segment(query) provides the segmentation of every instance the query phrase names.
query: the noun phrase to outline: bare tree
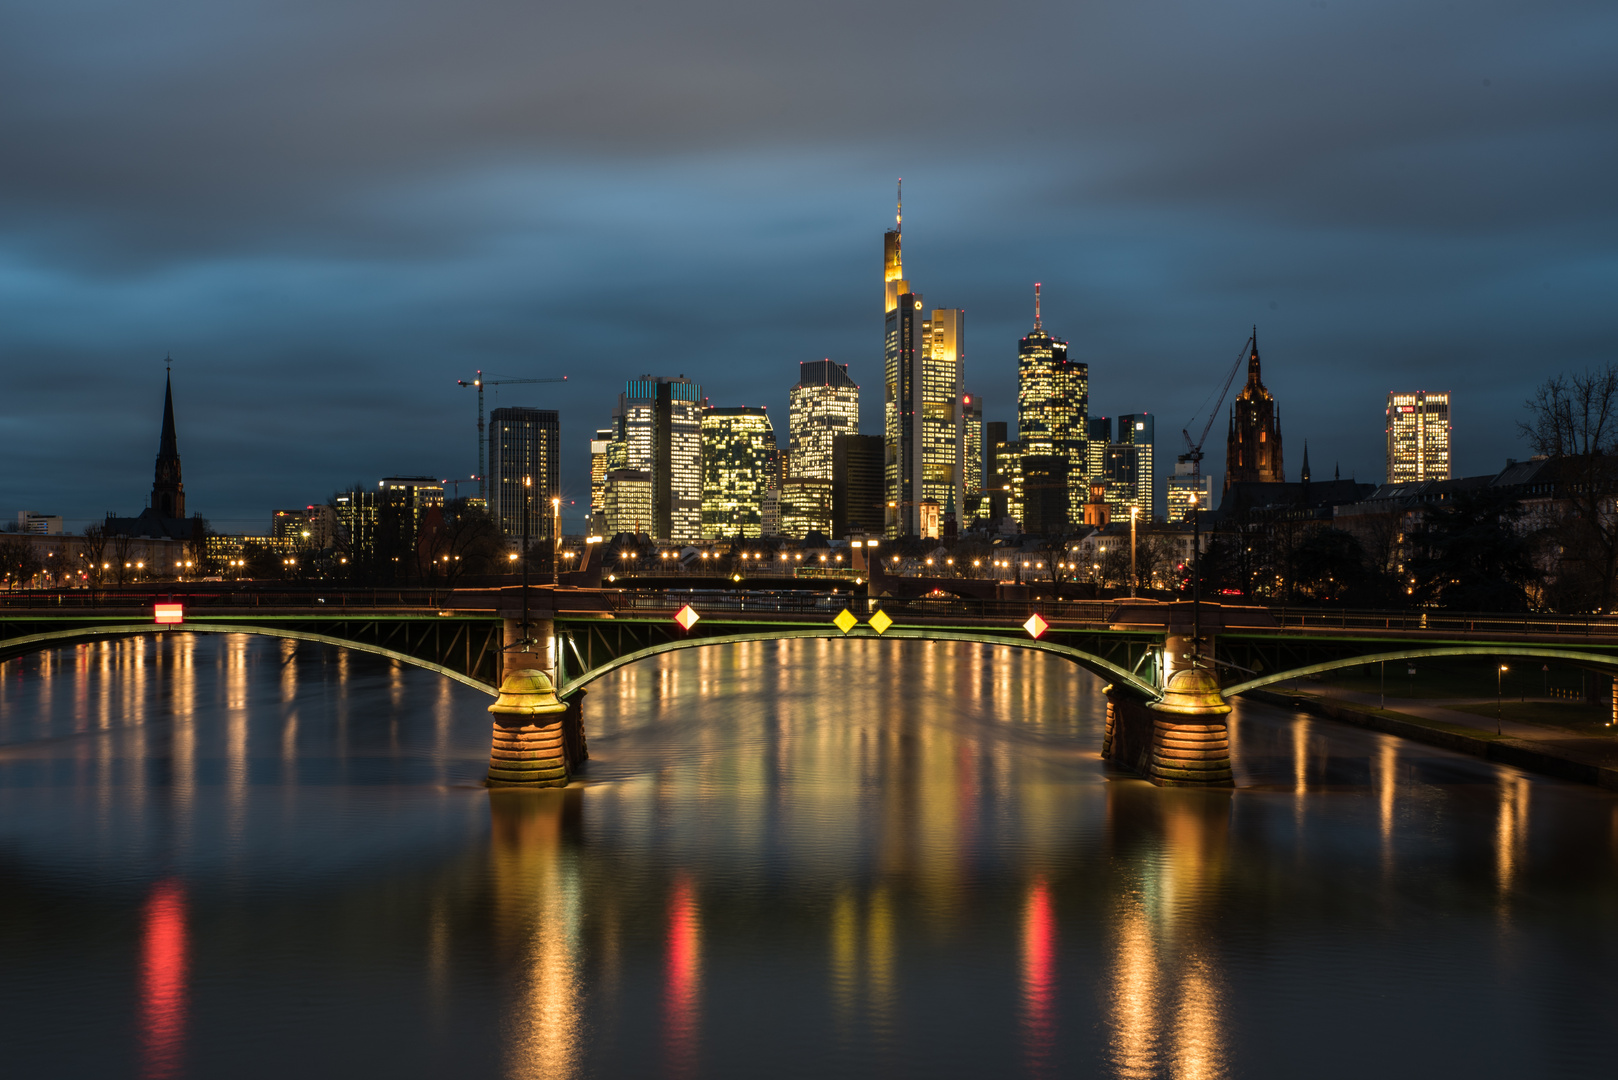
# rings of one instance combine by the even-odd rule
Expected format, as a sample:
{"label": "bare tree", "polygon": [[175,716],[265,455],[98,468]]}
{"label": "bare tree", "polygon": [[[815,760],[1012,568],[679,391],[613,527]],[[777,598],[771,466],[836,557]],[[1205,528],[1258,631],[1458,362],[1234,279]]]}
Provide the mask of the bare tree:
{"label": "bare tree", "polygon": [[105,523],[92,523],[83,530],[84,541],[83,543],[90,583],[98,583],[103,575],[103,564],[109,536]]}
{"label": "bare tree", "polygon": [[1559,467],[1557,500],[1563,512],[1551,528],[1561,549],[1563,566],[1573,581],[1561,583],[1560,595],[1583,597],[1583,606],[1593,606],[1598,611],[1611,611],[1618,593],[1618,514],[1613,503],[1618,494],[1618,363],[1609,363],[1604,367],[1548,379],[1525,404],[1531,419],[1519,424],[1519,431],[1535,452],[1553,460]]}

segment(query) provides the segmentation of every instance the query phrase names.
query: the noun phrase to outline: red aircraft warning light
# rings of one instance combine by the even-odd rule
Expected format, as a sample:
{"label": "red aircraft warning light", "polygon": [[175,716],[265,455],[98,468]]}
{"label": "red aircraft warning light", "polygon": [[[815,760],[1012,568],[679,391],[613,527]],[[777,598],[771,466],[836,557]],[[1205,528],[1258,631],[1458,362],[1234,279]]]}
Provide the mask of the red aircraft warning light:
{"label": "red aircraft warning light", "polygon": [[183,622],[183,603],[155,603],[154,608],[154,621],[158,624],[178,624]]}

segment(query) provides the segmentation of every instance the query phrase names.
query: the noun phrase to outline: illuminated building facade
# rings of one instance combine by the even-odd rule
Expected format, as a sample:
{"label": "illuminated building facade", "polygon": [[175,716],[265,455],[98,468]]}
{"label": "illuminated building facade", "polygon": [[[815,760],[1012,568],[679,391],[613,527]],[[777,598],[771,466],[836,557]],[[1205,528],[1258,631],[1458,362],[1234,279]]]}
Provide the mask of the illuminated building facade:
{"label": "illuminated building facade", "polygon": [[784,480],[778,494],[779,535],[802,541],[810,531],[822,533],[829,538],[833,530],[833,512],[834,494],[832,481],[797,477]]}
{"label": "illuminated building facade", "polygon": [[[992,449],[995,471],[995,485],[999,490],[999,498],[1004,498],[1004,511],[1001,516],[1011,518],[1020,529],[1024,520],[1023,475],[1022,469],[1023,445],[1017,441],[1000,441]],[[997,508],[1000,503],[995,499]]]}
{"label": "illuminated building facade", "polygon": [[793,476],[827,480],[832,478],[833,441],[838,435],[857,434],[859,430],[859,387],[848,377],[847,366],[824,360],[800,363],[800,381],[789,391],[789,443]]}
{"label": "illuminated building facade", "polygon": [[623,533],[638,535],[648,535],[653,516],[653,484],[650,472],[645,470],[615,469],[608,473],[605,486],[603,513],[605,521],[605,536],[611,537]]}
{"label": "illuminated building facade", "polygon": [[590,443],[591,485],[591,517],[605,512],[605,499],[606,477],[612,466],[610,459],[614,441],[614,432],[612,428],[597,429]]}
{"label": "illuminated building facade", "polygon": [[981,396],[968,393],[963,396],[963,486],[968,499],[983,493],[985,482],[985,473],[983,404]]}
{"label": "illuminated building facade", "polygon": [[1035,326],[1018,344],[1018,432],[1025,454],[1060,456],[1069,462],[1070,505],[1083,501],[1089,464],[1087,452],[1088,430],[1088,365],[1069,361],[1067,342],[1052,337],[1042,326],[1040,307],[1040,284],[1035,285]]}
{"label": "illuminated building facade", "polygon": [[1128,518],[1131,508],[1138,508],[1141,521],[1152,521],[1155,501],[1155,422],[1149,413],[1121,415],[1117,421],[1117,437],[1110,448],[1109,501],[1113,504],[1115,517]]}
{"label": "illuminated building facade", "polygon": [[1448,392],[1389,392],[1386,413],[1387,484],[1451,479],[1451,448],[1450,397]]}
{"label": "illuminated building facade", "polygon": [[1277,409],[1272,395],[1262,384],[1255,326],[1248,363],[1248,380],[1231,408],[1227,441],[1227,463],[1224,490],[1228,491],[1232,483],[1241,482],[1279,483],[1284,481],[1282,442]]}
{"label": "illuminated building facade", "polygon": [[887,501],[885,531],[889,537],[920,534],[919,503],[929,498],[944,506],[958,507],[964,503],[962,398],[964,394],[964,309],[934,309],[927,318],[922,295],[913,291],[902,273],[902,203],[895,227],[884,235],[885,332],[884,343],[884,478]]}
{"label": "illuminated building facade", "polygon": [[1193,464],[1186,455],[1181,455],[1176,463],[1174,473],[1168,480],[1166,487],[1166,502],[1167,522],[1172,523],[1191,521],[1193,510],[1209,511],[1212,506],[1212,476],[1195,477]]}
{"label": "illuminated building facade", "polygon": [[[520,540],[523,535],[525,514],[530,542],[552,538],[552,499],[560,496],[559,412],[522,407],[497,408],[490,413],[488,450],[489,462],[489,512],[508,539]],[[442,503],[441,486],[438,499]]]}
{"label": "illuminated building facade", "polygon": [[655,539],[680,543],[697,541],[701,536],[702,458],[700,386],[682,375],[672,378],[647,375],[628,381],[613,419],[621,451],[609,446],[609,465],[650,473],[653,486],[653,513],[648,532]]}
{"label": "illuminated building facade", "polygon": [[703,540],[711,540],[738,536],[755,538],[761,535],[763,499],[772,482],[769,474],[770,452],[776,447],[774,430],[764,407],[707,407],[702,414],[703,487],[701,516]]}

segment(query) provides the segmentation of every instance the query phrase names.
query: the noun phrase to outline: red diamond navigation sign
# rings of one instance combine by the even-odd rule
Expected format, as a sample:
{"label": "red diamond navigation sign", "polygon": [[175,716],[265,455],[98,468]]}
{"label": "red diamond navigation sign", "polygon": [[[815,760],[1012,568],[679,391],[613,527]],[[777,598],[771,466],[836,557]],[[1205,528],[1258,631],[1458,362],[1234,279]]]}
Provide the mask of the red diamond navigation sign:
{"label": "red diamond navigation sign", "polygon": [[688,604],[680,609],[674,616],[674,620],[687,632],[699,621],[700,615]]}
{"label": "red diamond navigation sign", "polygon": [[1033,638],[1038,639],[1048,628],[1048,623],[1036,612],[1022,625]]}

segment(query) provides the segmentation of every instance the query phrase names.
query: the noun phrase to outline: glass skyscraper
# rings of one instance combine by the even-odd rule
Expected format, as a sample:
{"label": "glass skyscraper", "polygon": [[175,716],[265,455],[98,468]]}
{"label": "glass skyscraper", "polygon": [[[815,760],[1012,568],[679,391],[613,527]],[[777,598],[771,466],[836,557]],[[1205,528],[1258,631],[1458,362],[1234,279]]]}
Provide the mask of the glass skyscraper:
{"label": "glass skyscraper", "polygon": [[776,446],[774,430],[764,407],[712,407],[704,409],[701,419],[703,476],[701,519],[702,539],[711,540],[741,536],[755,538],[761,535],[764,492],[771,486],[770,453]]}
{"label": "glass skyscraper", "polygon": [[521,539],[526,515],[530,542],[552,539],[552,499],[559,497],[559,412],[525,407],[505,407],[490,412],[488,433],[489,479],[488,494],[490,514],[509,539]]}
{"label": "glass skyscraper", "polygon": [[1448,392],[1389,392],[1386,413],[1387,483],[1451,479],[1451,451],[1450,396]]}
{"label": "glass skyscraper", "polygon": [[1025,454],[1063,457],[1069,464],[1067,473],[1071,506],[1083,502],[1090,463],[1087,456],[1088,393],[1088,365],[1068,360],[1068,343],[1051,336],[1042,326],[1039,283],[1035,284],[1035,327],[1020,341],[1018,351],[1018,435]]}
{"label": "glass skyscraper", "polygon": [[615,440],[608,453],[610,468],[649,472],[652,484],[652,512],[649,532],[654,539],[680,543],[697,541],[701,536],[702,459],[700,386],[682,375],[672,378],[647,375],[627,382],[614,415]]}
{"label": "glass skyscraper", "polygon": [[792,474],[797,477],[828,480],[832,478],[833,441],[839,435],[859,434],[859,388],[848,375],[847,367],[828,360],[800,363],[800,381],[789,391],[789,443]]}

